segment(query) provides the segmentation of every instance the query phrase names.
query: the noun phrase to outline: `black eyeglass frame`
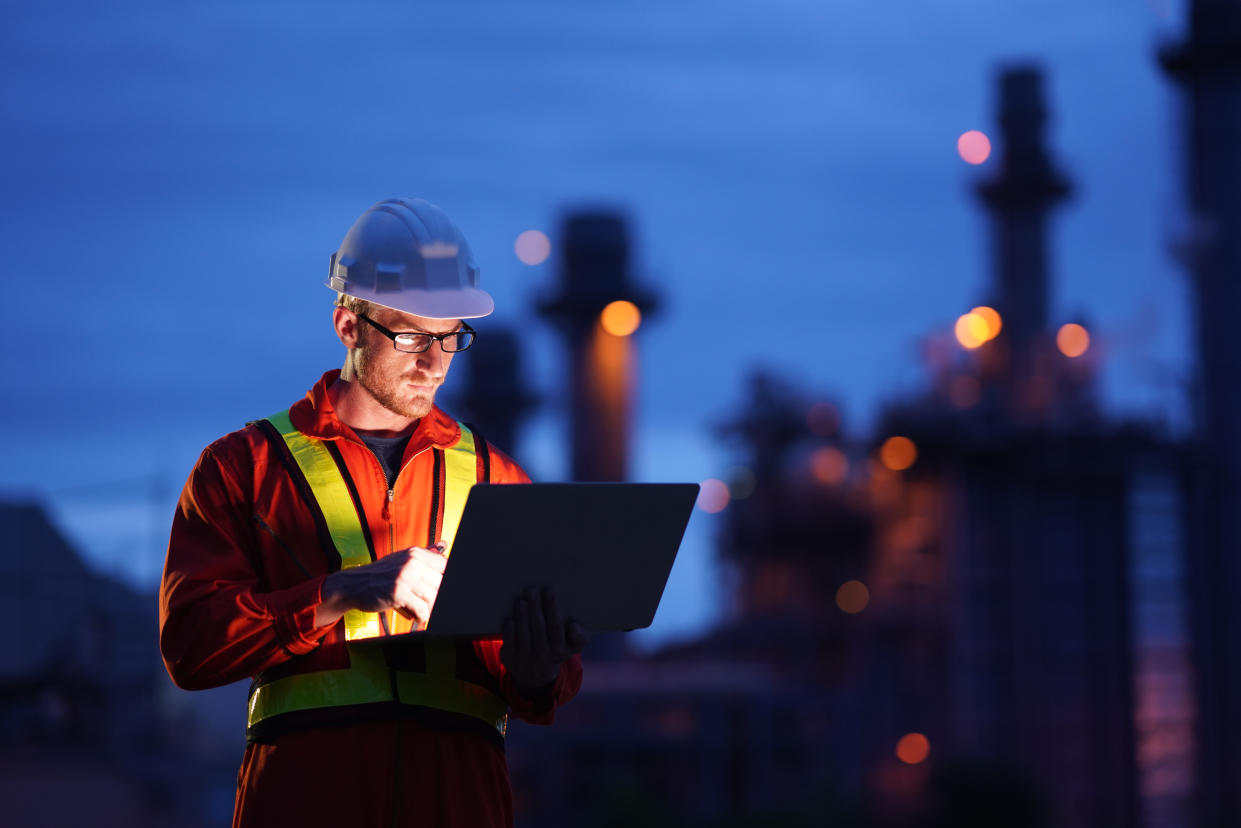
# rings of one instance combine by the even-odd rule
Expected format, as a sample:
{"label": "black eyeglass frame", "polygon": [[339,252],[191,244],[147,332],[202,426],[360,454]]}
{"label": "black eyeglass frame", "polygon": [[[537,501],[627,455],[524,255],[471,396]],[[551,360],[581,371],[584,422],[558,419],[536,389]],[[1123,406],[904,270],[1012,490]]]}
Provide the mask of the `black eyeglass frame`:
{"label": "black eyeglass frame", "polygon": [[[433,334],[428,332],[418,331],[395,332],[385,327],[363,314],[355,314],[393,342],[394,349],[401,353],[423,353],[429,350],[433,341],[438,342],[442,351],[446,353],[456,353],[467,350],[471,347],[477,335],[476,331],[465,322],[461,321],[461,326],[458,330],[442,334]],[[397,336],[423,337],[426,343],[423,348],[411,350],[404,350],[398,346]],[[449,338],[464,335],[468,335],[467,344],[461,348],[447,348],[446,343]]]}

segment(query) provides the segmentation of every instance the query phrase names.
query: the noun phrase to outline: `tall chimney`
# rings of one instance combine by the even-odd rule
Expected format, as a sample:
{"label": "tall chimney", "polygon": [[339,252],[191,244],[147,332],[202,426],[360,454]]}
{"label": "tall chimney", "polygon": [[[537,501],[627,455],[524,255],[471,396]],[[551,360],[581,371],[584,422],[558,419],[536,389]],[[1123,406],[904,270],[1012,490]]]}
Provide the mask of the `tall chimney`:
{"label": "tall chimney", "polygon": [[573,479],[581,481],[617,481],[627,479],[631,412],[636,356],[631,334],[603,324],[604,311],[617,302],[628,302],[642,316],[655,308],[654,297],[631,282],[629,233],[624,216],[612,211],[591,211],[569,214],[562,224],[560,268],[557,289],[540,304],[540,312],[556,326],[565,339],[569,357],[570,426]]}
{"label": "tall chimney", "polygon": [[1198,353],[1197,433],[1206,474],[1197,499],[1198,512],[1188,516],[1192,544],[1189,561],[1192,594],[1197,597],[1194,623],[1200,728],[1196,736],[1200,749],[1198,807],[1200,826],[1241,825],[1241,680],[1241,612],[1236,604],[1241,593],[1241,343],[1237,343],[1241,325],[1241,0],[1192,0],[1188,38],[1161,51],[1162,66],[1183,90],[1183,174],[1188,221],[1187,237],[1181,240],[1185,266],[1192,278]]}
{"label": "tall chimney", "polygon": [[1003,335],[1009,346],[1010,371],[1018,377],[1029,371],[1036,343],[1046,335],[1049,303],[1047,221],[1049,210],[1069,196],[1070,184],[1053,166],[1045,145],[1044,130],[1047,119],[1040,70],[1031,66],[1012,67],[1001,72],[999,109],[1002,155],[997,175],[978,184],[977,191],[991,217],[993,301],[1003,320]]}
{"label": "tall chimney", "polygon": [[497,447],[508,453],[516,452],[517,431],[522,421],[536,404],[536,399],[522,379],[520,359],[521,341],[512,329],[506,327],[488,328],[480,333],[477,343],[462,357],[466,372],[465,388],[459,398],[469,420],[477,424],[486,438]]}

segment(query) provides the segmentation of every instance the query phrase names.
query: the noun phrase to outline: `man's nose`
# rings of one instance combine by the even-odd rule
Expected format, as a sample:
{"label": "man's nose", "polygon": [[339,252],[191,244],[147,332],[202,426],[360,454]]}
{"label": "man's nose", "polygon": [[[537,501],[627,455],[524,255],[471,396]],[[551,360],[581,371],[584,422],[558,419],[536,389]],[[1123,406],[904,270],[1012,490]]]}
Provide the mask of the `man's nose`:
{"label": "man's nose", "polygon": [[418,354],[418,367],[434,378],[442,378],[444,374],[444,369],[446,358],[442,349],[442,343],[435,339],[427,350]]}

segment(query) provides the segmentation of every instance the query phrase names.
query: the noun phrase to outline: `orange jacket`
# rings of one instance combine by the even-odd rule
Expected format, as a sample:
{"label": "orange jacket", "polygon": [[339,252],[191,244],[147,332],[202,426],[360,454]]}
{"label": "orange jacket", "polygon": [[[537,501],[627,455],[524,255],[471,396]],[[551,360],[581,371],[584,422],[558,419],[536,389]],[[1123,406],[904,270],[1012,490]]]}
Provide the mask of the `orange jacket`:
{"label": "orange jacket", "polygon": [[[339,569],[341,561],[322,531],[320,515],[312,509],[263,432],[252,424],[207,446],[184,487],[174,520],[160,594],[160,644],[164,662],[175,683],[186,689],[210,688],[265,673],[268,677],[348,666],[343,621],[316,630],[313,621],[326,575]],[[338,450],[361,503],[362,521],[378,558],[409,546],[429,546],[434,466],[432,449],[455,445],[461,431],[457,423],[437,407],[419,422],[409,442],[390,497],[379,462],[355,433],[337,418],[326,391],[340,373],[331,370],[290,411],[291,422],[304,434],[331,442]],[[486,678],[511,705],[513,715],[532,722],[550,723],[555,707],[573,697],[581,684],[581,664],[576,658],[564,665],[549,697],[526,699],[509,677],[499,658],[499,641],[475,641],[473,670]],[[497,483],[528,482],[528,476],[509,458],[491,446],[491,480]],[[410,622],[398,615],[395,633],[408,631]]]}

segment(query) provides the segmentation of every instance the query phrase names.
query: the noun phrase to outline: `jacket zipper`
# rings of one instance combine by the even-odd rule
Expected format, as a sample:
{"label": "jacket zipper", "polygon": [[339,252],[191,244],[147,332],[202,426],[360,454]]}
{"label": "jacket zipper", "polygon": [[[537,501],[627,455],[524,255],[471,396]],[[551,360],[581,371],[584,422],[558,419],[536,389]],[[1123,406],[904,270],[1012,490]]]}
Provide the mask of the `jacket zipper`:
{"label": "jacket zipper", "polygon": [[[395,551],[395,533],[392,506],[394,502],[395,488],[397,480],[395,478],[386,490],[386,498],[381,509],[381,516],[389,524],[389,554]],[[433,446],[428,446],[409,458],[398,470],[397,479],[404,470],[416,457],[425,452]],[[378,460],[374,459],[377,466]],[[380,468],[381,476],[383,470]]]}
{"label": "jacket zipper", "polygon": [[390,509],[394,499],[394,488],[387,489],[387,499],[383,509],[383,516],[388,521],[389,527],[389,553],[395,552],[394,523],[392,519]]}
{"label": "jacket zipper", "polygon": [[[382,515],[388,523],[389,529],[389,554],[395,551],[394,528],[390,510],[390,507],[394,499],[394,488],[387,489],[387,497],[382,509]],[[394,610],[390,610],[379,615],[384,621],[384,629],[385,635],[391,635],[396,622]]]}
{"label": "jacket zipper", "polygon": [[[396,479],[394,479],[391,485],[386,491],[386,498],[381,509],[381,516],[388,523],[389,531],[389,554],[395,552],[395,533],[393,509]],[[395,623],[395,610],[380,613],[380,619],[384,628],[385,635],[389,635]],[[429,449],[425,448],[412,455],[398,470],[396,478],[400,475],[413,459]],[[378,459],[374,458],[376,465],[378,465]],[[381,476],[383,471],[380,467]]]}

